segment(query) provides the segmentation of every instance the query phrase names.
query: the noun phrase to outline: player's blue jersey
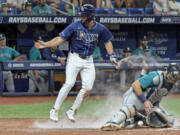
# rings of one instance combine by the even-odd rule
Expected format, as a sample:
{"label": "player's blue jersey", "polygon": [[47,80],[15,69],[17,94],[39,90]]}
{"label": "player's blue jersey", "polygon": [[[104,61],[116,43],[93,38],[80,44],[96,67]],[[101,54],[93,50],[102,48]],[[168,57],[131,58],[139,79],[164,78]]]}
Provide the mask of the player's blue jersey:
{"label": "player's blue jersey", "polygon": [[152,71],[154,72],[149,72],[149,73],[140,78],[139,77],[139,81],[144,92],[145,91],[146,91],[147,88],[159,88],[157,89],[162,88],[167,88],[169,90],[171,89],[172,85],[168,84],[164,78],[164,72],[162,71]]}
{"label": "player's blue jersey", "polygon": [[98,42],[102,42],[105,44],[113,39],[113,37],[110,31],[103,25],[97,22],[95,22],[94,26],[89,30],[85,27],[82,25],[81,21],[77,21],[77,22],[71,24],[66,28],[59,34],[62,39],[67,40],[70,38],[71,40],[70,50],[77,53],[85,56],[89,56],[92,55]]}

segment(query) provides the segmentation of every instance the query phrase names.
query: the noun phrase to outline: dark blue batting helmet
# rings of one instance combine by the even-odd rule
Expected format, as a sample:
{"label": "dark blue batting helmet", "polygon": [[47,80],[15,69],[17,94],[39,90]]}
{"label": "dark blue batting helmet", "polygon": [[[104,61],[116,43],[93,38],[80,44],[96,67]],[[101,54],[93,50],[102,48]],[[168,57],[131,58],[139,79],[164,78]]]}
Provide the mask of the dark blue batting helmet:
{"label": "dark blue batting helmet", "polygon": [[83,15],[87,16],[88,18],[82,23],[84,24],[88,23],[94,19],[95,13],[95,9],[93,5],[89,4],[86,4],[82,6],[80,10],[80,14]]}

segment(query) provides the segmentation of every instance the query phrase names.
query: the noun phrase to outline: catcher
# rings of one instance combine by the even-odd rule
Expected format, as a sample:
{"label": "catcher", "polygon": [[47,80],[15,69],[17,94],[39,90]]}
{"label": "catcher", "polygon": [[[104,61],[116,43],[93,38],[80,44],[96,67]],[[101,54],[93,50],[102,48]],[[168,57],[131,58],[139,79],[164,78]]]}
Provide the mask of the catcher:
{"label": "catcher", "polygon": [[167,68],[166,71],[153,71],[143,76],[134,82],[132,83],[132,87],[123,95],[123,99],[122,108],[112,116],[110,120],[104,124],[101,128],[101,130],[119,130],[123,128],[127,128],[129,125],[138,126],[159,127],[157,128],[169,127],[173,126],[174,121],[174,117],[173,116],[168,114],[163,108],[159,106],[159,104],[162,98],[167,95],[172,88],[174,83],[178,80],[180,79],[180,68],[179,64],[174,63],[170,63]]}

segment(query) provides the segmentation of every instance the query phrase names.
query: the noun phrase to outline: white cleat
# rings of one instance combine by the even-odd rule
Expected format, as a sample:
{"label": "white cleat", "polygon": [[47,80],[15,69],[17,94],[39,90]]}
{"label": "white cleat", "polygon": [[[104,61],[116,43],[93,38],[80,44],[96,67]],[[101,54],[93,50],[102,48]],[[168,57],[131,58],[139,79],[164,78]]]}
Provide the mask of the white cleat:
{"label": "white cleat", "polygon": [[75,122],[74,113],[74,111],[72,110],[68,110],[66,113],[66,115],[71,122]]}
{"label": "white cleat", "polygon": [[116,131],[124,128],[125,127],[124,123],[118,124],[117,124],[113,122],[108,122],[100,128],[102,129],[100,130],[107,131]]}
{"label": "white cleat", "polygon": [[55,122],[58,122],[58,110],[52,109],[50,111],[50,119]]}

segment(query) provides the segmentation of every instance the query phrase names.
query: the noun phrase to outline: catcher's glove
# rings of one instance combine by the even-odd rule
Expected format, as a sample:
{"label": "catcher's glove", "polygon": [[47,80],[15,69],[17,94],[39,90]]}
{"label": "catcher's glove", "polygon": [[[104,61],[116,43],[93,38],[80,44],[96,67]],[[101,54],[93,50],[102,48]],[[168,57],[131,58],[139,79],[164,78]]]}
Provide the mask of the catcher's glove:
{"label": "catcher's glove", "polygon": [[157,128],[169,127],[173,126],[174,121],[174,117],[172,115],[168,115],[159,108],[158,107],[154,107],[152,110],[152,112],[148,115],[146,121],[148,126],[149,125],[150,127]]}

